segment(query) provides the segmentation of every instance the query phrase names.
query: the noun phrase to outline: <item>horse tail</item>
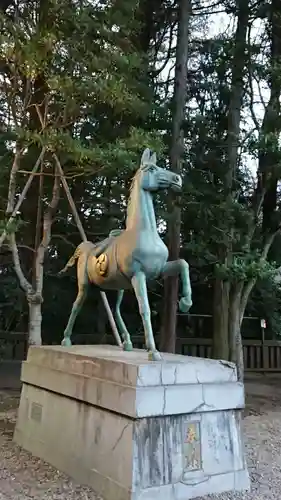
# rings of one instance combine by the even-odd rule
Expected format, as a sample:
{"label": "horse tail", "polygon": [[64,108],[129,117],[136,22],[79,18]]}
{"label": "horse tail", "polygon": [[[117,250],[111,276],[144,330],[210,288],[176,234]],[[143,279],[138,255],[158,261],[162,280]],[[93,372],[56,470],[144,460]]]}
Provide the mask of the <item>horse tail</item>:
{"label": "horse tail", "polygon": [[75,265],[77,259],[78,259],[82,252],[82,247],[83,243],[79,245],[78,245],[74,252],[74,253],[70,258],[64,268],[60,271],[59,271],[58,275],[64,274],[69,268]]}

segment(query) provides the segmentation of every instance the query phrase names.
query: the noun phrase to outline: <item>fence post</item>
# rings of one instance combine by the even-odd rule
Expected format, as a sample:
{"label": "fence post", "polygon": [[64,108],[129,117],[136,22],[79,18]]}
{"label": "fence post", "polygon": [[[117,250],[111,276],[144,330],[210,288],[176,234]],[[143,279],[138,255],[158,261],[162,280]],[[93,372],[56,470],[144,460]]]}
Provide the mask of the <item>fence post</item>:
{"label": "fence post", "polygon": [[261,327],[262,343],[262,368],[266,370],[269,368],[269,347],[265,345],[265,335],[266,321],[263,319],[261,319],[260,322]]}

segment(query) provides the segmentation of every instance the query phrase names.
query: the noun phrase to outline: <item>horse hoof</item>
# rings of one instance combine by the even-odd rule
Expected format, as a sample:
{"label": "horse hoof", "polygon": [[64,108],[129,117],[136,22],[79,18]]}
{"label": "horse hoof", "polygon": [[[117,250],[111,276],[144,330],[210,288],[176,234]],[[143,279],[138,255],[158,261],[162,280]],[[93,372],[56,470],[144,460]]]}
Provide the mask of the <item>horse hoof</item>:
{"label": "horse hoof", "polygon": [[72,345],[70,338],[66,337],[62,340],[61,345],[67,347],[71,347]]}
{"label": "horse hoof", "polygon": [[182,297],[180,300],[179,304],[179,308],[181,312],[186,313],[188,312],[192,305],[192,300],[190,298],[186,297]]}
{"label": "horse hoof", "polygon": [[126,352],[131,352],[133,350],[133,346],[131,341],[124,341],[123,346],[123,350]]}
{"label": "horse hoof", "polygon": [[160,353],[156,350],[154,351],[149,351],[148,356],[149,361],[162,361],[162,357]]}

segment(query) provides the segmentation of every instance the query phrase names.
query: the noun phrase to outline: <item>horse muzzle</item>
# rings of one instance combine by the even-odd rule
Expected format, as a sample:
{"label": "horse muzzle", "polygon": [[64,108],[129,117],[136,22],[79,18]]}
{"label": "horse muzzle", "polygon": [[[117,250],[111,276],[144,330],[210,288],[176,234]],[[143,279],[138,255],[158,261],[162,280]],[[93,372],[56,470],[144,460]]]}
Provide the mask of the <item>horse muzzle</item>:
{"label": "horse muzzle", "polygon": [[171,189],[176,192],[180,192],[182,189],[182,180],[181,176],[177,174],[173,174],[173,177],[171,185]]}

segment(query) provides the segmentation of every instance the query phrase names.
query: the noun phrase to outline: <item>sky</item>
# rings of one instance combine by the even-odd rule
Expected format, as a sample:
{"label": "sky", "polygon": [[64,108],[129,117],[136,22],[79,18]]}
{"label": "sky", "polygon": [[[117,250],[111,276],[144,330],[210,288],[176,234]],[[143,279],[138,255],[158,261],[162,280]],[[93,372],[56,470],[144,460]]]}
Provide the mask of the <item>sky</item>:
{"label": "sky", "polygon": [[[209,16],[208,31],[209,36],[222,34],[227,32],[230,33],[236,29],[236,24],[232,17],[224,13],[219,14],[214,14]],[[259,123],[261,124],[263,119],[265,107],[269,99],[269,89],[265,82],[264,82],[259,85],[254,81],[252,82],[253,94],[253,100],[254,104],[253,109],[255,115]],[[253,42],[257,42],[260,38],[264,30],[264,23],[258,19],[252,23],[251,28],[250,40]],[[254,123],[249,109],[247,110],[243,110],[242,114],[243,124],[250,132],[254,127]],[[258,165],[256,159],[248,155],[244,155],[244,160],[254,177],[256,173]]]}
{"label": "sky", "polygon": [[[236,28],[236,23],[234,17],[224,13],[216,13],[212,14],[208,14],[206,28],[202,33],[202,24],[197,31],[193,29],[193,35],[197,38],[201,38],[216,36],[227,33],[232,34]],[[261,124],[263,119],[265,107],[269,98],[269,89],[265,82],[262,82],[258,85],[253,79],[252,83],[253,97],[253,110],[259,124]],[[251,26],[250,40],[253,42],[258,42],[264,30],[263,20],[255,20]],[[243,163],[249,170],[255,179],[258,165],[257,159],[247,154],[243,154]],[[244,109],[242,113],[243,126],[249,134],[255,127],[250,109]],[[163,72],[163,77],[165,78],[169,72],[171,67],[175,63],[172,59]],[[207,8],[209,2],[205,2]],[[256,136],[257,136],[257,132],[253,132]]]}

